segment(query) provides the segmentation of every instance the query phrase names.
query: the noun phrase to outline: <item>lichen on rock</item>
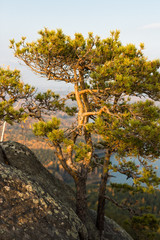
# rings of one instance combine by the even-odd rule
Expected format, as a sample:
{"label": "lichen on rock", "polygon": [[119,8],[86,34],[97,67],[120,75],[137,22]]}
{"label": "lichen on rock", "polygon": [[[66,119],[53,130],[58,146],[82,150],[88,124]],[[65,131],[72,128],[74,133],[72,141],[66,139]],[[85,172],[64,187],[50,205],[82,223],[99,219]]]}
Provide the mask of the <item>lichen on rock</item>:
{"label": "lichen on rock", "polygon": [[[51,198],[49,194],[44,192],[41,188],[36,182],[32,181],[30,177],[18,170],[13,167],[0,164],[0,194],[1,198],[0,205],[0,213],[1,211],[0,220],[0,240],[7,240],[14,239],[18,240],[23,239],[48,239],[71,240],[75,240],[79,239],[79,232],[81,232],[87,236],[86,230],[77,216],[72,209],[70,209],[63,205],[60,201]],[[3,179],[4,172],[6,177]],[[66,235],[66,232],[71,233]],[[10,179],[6,176],[12,177]],[[11,179],[14,181],[9,180]]]}

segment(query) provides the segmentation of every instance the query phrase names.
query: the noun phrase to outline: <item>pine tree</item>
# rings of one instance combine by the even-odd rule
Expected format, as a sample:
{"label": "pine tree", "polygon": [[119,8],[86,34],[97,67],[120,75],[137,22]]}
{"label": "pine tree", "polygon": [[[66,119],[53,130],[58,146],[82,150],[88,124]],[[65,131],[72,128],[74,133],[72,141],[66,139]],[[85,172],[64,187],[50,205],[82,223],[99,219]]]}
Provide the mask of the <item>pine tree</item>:
{"label": "pine tree", "polygon": [[[69,99],[77,102],[76,108],[65,107],[66,101],[61,110],[71,115],[77,116],[77,122],[65,131],[60,124],[60,120],[54,117],[50,122],[41,121],[34,126],[34,133],[50,141],[54,148],[57,156],[64,169],[73,177],[76,187],[76,211],[81,220],[85,223],[87,210],[86,187],[86,183],[88,174],[95,167],[101,167],[103,163],[102,177],[100,187],[97,220],[97,226],[102,235],[104,224],[104,210],[106,185],[111,172],[116,171],[126,175],[127,178],[133,178],[134,185],[138,186],[146,184],[149,189],[156,187],[159,183],[159,179],[153,166],[152,162],[158,158],[160,154],[160,139],[159,130],[160,108],[155,105],[155,101],[159,101],[160,85],[160,75],[159,73],[160,61],[156,60],[150,61],[145,58],[143,52],[144,45],[140,44],[139,50],[132,44],[123,46],[119,39],[119,31],[112,32],[110,37],[101,40],[97,35],[95,38],[91,32],[85,40],[82,34],[77,33],[73,39],[69,36],[65,35],[62,30],[52,31],[45,29],[39,32],[40,37],[36,42],[27,43],[24,37],[17,43],[11,39],[11,48],[14,49],[15,55],[20,59],[35,72],[52,80],[72,83],[74,87],[74,91],[66,96],[66,100]],[[94,152],[98,145],[91,139],[94,134],[100,136],[101,141],[97,142],[105,151],[105,159],[99,159]],[[132,159],[128,160],[129,156],[137,156],[140,164],[139,167]],[[117,165],[113,165],[111,157],[115,153],[117,157]],[[57,100],[58,105],[62,99]],[[51,110],[46,105],[46,110]]]}
{"label": "pine tree", "polygon": [[17,70],[10,70],[9,68],[5,69],[4,68],[0,68],[0,124],[1,124],[5,121],[10,124],[14,122],[18,122],[23,119],[26,118],[26,114],[23,107],[19,106],[20,103],[20,105],[29,98],[31,97],[34,92],[35,91],[33,87],[29,86],[28,84],[24,84],[20,79],[20,72]]}

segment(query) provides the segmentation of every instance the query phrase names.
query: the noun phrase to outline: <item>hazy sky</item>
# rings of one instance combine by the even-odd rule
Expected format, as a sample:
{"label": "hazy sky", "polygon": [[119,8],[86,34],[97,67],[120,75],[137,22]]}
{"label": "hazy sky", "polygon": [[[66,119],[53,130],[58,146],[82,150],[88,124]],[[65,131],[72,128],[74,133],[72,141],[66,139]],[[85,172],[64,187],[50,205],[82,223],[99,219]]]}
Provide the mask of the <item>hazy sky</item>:
{"label": "hazy sky", "polygon": [[[20,40],[21,36],[26,36],[29,41],[35,40],[38,36],[37,32],[45,27],[52,29],[62,28],[65,34],[73,36],[75,32],[80,32],[86,36],[89,31],[104,38],[109,36],[111,30],[115,30],[117,29],[121,31],[120,40],[124,43],[134,43],[138,48],[139,42],[144,42],[145,46],[145,55],[150,59],[160,58],[160,0],[80,0],[28,0],[0,0],[0,66],[5,66],[10,65],[11,69],[17,68],[21,70],[22,80],[36,86],[40,85],[44,88],[51,88],[53,84],[59,91],[60,85],[56,85],[52,82],[48,82],[44,79],[38,77],[26,69],[28,68],[20,65],[18,59],[15,58],[11,49],[9,49],[9,39],[15,38],[16,41]],[[70,85],[66,86],[70,89]]]}

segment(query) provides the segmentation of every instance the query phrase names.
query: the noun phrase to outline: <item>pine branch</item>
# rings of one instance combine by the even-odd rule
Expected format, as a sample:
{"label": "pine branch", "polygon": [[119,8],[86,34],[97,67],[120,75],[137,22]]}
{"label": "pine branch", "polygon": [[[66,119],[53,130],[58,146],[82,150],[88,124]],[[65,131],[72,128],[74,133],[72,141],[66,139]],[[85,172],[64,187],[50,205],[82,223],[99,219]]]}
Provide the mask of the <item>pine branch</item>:
{"label": "pine branch", "polygon": [[128,211],[131,215],[135,215],[138,216],[139,214],[133,209],[127,206],[120,204],[116,201],[108,196],[105,196],[105,199],[109,200],[111,202],[115,205],[120,208]]}

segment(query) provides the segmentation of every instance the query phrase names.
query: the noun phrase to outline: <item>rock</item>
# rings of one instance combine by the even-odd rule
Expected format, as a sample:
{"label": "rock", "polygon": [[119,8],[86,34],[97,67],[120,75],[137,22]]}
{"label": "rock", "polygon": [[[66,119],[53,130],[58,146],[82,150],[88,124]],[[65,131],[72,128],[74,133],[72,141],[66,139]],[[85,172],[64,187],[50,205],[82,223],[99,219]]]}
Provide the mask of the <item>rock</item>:
{"label": "rock", "polygon": [[5,164],[10,165],[18,169],[32,177],[32,179],[33,179],[40,184],[40,186],[52,196],[55,197],[55,195],[58,199],[63,201],[66,205],[73,206],[73,201],[75,201],[74,193],[72,189],[67,185],[62,183],[64,182],[60,180],[55,177],[42,165],[35,155],[30,149],[23,145],[19,143],[10,141],[6,141],[8,142],[4,142],[0,143],[1,151],[3,151],[3,160],[2,162],[0,157],[0,162],[7,163]]}
{"label": "rock", "polygon": [[0,147],[0,162],[2,163],[6,163],[7,165],[7,160],[5,156],[4,152],[1,146]]}
{"label": "rock", "polygon": [[[133,240],[131,236],[121,227],[114,221],[111,219],[107,217],[105,217],[104,232],[104,239],[102,240]],[[90,214],[92,215],[92,219],[94,219],[94,223],[96,224],[96,212],[92,210],[90,210]]]}
{"label": "rock", "polygon": [[[46,169],[43,166],[36,157],[34,153],[29,149],[25,146],[19,143],[15,142],[7,141],[9,142],[4,142],[0,143],[0,148],[2,152],[3,157],[1,158],[1,162],[16,168],[20,170],[24,173],[28,175],[32,180],[40,185],[40,187],[52,197],[58,201],[61,201],[64,206],[71,208],[75,211],[75,193],[70,187],[60,180],[56,178]],[[89,239],[94,240],[98,240],[98,232],[95,227],[94,226],[94,224],[90,222],[89,227],[93,231],[90,231],[90,235]],[[87,218],[88,222],[89,220],[89,215]],[[95,233],[94,231],[94,227],[95,229]]]}
{"label": "rock", "polygon": [[86,229],[79,219],[75,213],[72,208],[67,207],[55,198],[54,198],[42,189],[39,184],[38,184],[21,171],[13,167],[2,164],[0,166],[0,234],[0,239],[3,240],[38,240],[45,239],[49,240],[53,239],[60,240],[75,240],[80,239],[79,235],[85,236],[85,239],[87,240],[87,233]]}
{"label": "rock", "polygon": [[[0,240],[39,240],[44,239],[48,240],[52,239],[57,240],[62,239],[60,240],[74,239],[78,240],[82,238],[88,240],[99,240],[99,234],[95,226],[96,213],[93,211],[89,211],[87,215],[86,226],[84,226],[78,217],[75,212],[75,196],[74,192],[70,187],[47,171],[38,160],[32,151],[20,143],[7,141],[7,142],[0,143]],[[106,217],[105,224],[104,240],[132,240],[132,238],[117,224],[112,220]]]}

